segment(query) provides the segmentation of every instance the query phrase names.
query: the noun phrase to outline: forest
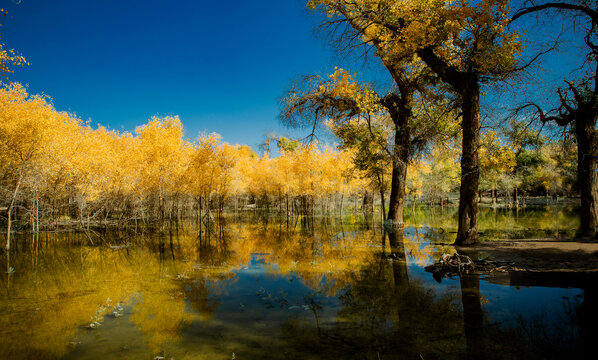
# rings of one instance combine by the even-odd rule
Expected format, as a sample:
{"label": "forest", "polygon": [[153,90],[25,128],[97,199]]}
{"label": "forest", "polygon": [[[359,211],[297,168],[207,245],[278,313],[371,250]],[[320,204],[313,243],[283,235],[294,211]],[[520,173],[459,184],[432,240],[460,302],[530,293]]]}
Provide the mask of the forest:
{"label": "forest", "polygon": [[[188,133],[193,121],[175,114],[155,114],[132,130],[83,118],[50,93],[31,91],[35,86],[19,79],[20,71],[35,66],[16,44],[0,41],[0,228],[2,232],[0,293],[0,357],[52,359],[105,358],[192,359],[281,358],[329,359],[462,358],[584,358],[593,351],[592,342],[598,332],[598,268],[598,1],[484,0],[304,0],[300,5],[315,25],[316,38],[336,54],[331,72],[295,73],[278,92],[276,122],[289,132],[265,132],[257,144],[230,143],[217,131],[226,119],[208,121],[206,132]],[[21,1],[14,1],[0,12],[0,36],[24,15]],[[186,11],[176,10],[176,16],[165,15],[160,30],[175,43],[175,19]],[[130,24],[123,32],[146,26],[133,18],[140,8],[124,4],[122,10]],[[216,5],[181,3],[188,13],[217,9]],[[245,18],[241,5],[236,3],[231,19]],[[209,28],[209,36],[220,37],[226,31]],[[126,101],[144,103],[131,91]],[[221,96],[232,104],[233,89]],[[140,44],[154,39],[137,34]],[[114,54],[114,65],[128,57]],[[215,49],[209,56],[225,61]]]}
{"label": "forest", "polygon": [[[4,221],[7,227],[7,248],[11,230],[40,231],[61,228],[79,230],[107,226],[127,226],[209,216],[227,211],[265,210],[275,212],[284,217],[300,215],[340,215],[345,210],[372,211],[374,197],[388,199],[392,169],[391,161],[383,159],[375,163],[375,171],[368,168],[369,164],[359,163],[359,149],[322,146],[316,142],[307,144],[281,137],[267,138],[261,156],[246,145],[231,145],[223,142],[218,134],[202,134],[194,142],[185,138],[183,126],[178,117],[153,118],[135,130],[135,134],[121,133],[101,126],[94,128],[69,113],[57,111],[47,97],[29,94],[21,84],[11,83],[0,90],[2,149],[2,178]],[[579,196],[575,145],[572,139],[550,140],[530,130],[522,134],[523,123],[512,122],[510,127],[482,132],[481,138],[479,194],[491,199],[491,205],[518,206],[529,196]],[[406,196],[414,207],[419,203],[440,206],[451,203],[450,194],[458,192],[460,174],[458,133],[452,141],[431,143],[421,156],[408,164],[405,184]],[[281,154],[270,158],[270,146]]]}
{"label": "forest", "polygon": [[[387,6],[383,2],[345,3],[334,1],[309,1],[307,7],[328,13],[327,25],[342,47],[365,47],[372,50],[392,79],[396,88],[380,96],[372,83],[359,83],[350,72],[339,67],[329,77],[305,76],[294,82],[283,96],[280,120],[289,126],[313,128],[305,140],[266,135],[261,156],[248,146],[223,143],[217,134],[202,134],[190,141],[178,116],[154,117],[131,133],[114,131],[98,124],[97,128],[69,113],[56,110],[47,95],[29,95],[23,84],[8,82],[1,89],[2,116],[0,153],[2,157],[1,180],[3,221],[6,225],[6,249],[10,248],[10,234],[13,229],[56,229],[59,224],[78,225],[80,230],[91,225],[136,223],[186,217],[199,217],[229,209],[265,208],[285,214],[339,213],[350,204],[353,210],[371,208],[375,194],[383,216],[400,225],[405,201],[442,205],[450,201],[450,194],[459,192],[460,219],[457,244],[477,243],[476,210],[483,194],[508,206],[518,206],[527,196],[582,197],[581,231],[593,233],[597,223],[595,171],[595,93],[596,73],[590,68],[583,78],[569,80],[557,89],[558,105],[555,110],[543,110],[539,105],[523,100],[505,117],[483,116],[480,108],[481,86],[490,82],[507,82],[544,53],[527,60],[522,54],[526,42],[510,23],[529,14],[558,9],[594,19],[592,7],[585,4],[566,6],[552,3],[525,7],[512,15],[509,1],[467,2]],[[27,64],[25,58],[12,50],[2,50],[2,71],[6,76],[16,67]],[[434,28],[425,27],[430,17],[419,18],[418,6],[433,7],[444,21]],[[588,62],[595,56],[592,26],[585,35]],[[316,129],[329,132],[330,144],[315,142]],[[274,143],[280,156],[269,156]],[[588,124],[578,126],[581,117]]]}

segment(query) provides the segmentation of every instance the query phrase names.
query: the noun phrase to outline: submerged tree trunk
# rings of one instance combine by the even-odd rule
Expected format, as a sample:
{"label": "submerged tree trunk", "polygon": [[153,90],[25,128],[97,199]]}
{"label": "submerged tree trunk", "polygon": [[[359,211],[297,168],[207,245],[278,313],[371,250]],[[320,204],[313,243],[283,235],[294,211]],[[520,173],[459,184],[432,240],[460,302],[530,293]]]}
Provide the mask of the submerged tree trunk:
{"label": "submerged tree trunk", "polygon": [[383,180],[380,175],[378,175],[378,179],[380,188],[379,188],[381,203],[381,220],[383,223],[386,219],[386,213],[385,200],[384,191]]}
{"label": "submerged tree trunk", "polygon": [[397,75],[395,77],[401,91],[400,97],[394,94],[388,95],[384,98],[383,102],[389,112],[395,126],[395,139],[392,156],[391,194],[390,192],[388,219],[392,220],[394,226],[402,227],[403,223],[405,192],[407,169],[411,149],[410,142],[410,130],[409,128],[412,116],[411,105],[413,98],[413,90],[410,86],[406,85],[406,79]]}
{"label": "submerged tree trunk", "polygon": [[597,119],[588,117],[580,118],[576,120],[576,133],[578,145],[578,175],[580,187],[581,202],[580,217],[580,230],[583,234],[594,235],[598,225],[598,185],[597,158],[598,154],[596,150],[598,143],[598,138],[595,128]]}
{"label": "submerged tree trunk", "polygon": [[480,123],[479,114],[480,110],[479,97],[479,86],[476,79],[471,79],[462,94],[462,133],[463,131],[461,166],[461,180],[459,206],[459,219],[457,235],[455,245],[470,245],[478,243],[478,200],[477,196],[479,181],[479,162],[478,151],[480,139]]}
{"label": "submerged tree trunk", "polygon": [[393,220],[393,225],[403,227],[403,219],[407,170],[408,157],[409,153],[408,147],[409,139],[409,134],[406,123],[399,128],[398,126],[396,132],[393,159],[392,164],[393,166],[391,178],[391,191],[389,201],[389,208],[388,219]]}
{"label": "submerged tree trunk", "polygon": [[461,184],[460,189],[458,230],[455,245],[470,245],[478,243],[478,228],[477,219],[478,207],[479,161],[478,152],[480,139],[480,96],[479,79],[477,73],[471,70],[460,71],[434,53],[434,48],[429,46],[418,50],[417,54],[427,65],[435,73],[446,83],[450,85],[461,97],[462,126]]}

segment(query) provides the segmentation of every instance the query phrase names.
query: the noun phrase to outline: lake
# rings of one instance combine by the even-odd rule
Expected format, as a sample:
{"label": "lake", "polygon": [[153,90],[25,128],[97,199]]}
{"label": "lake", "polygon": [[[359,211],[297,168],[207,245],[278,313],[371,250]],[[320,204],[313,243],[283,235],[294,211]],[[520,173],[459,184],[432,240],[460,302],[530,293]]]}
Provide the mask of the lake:
{"label": "lake", "polygon": [[[3,272],[0,282],[0,358],[17,359],[338,359],[585,358],[598,330],[597,283],[593,275],[558,278],[546,273],[509,279],[509,274],[455,276],[436,281],[424,268],[445,253],[452,253],[456,226],[456,208],[419,208],[414,212],[407,210],[404,234],[385,235],[378,221],[354,213],[340,219],[322,217],[285,220],[261,214],[230,215],[200,232],[196,223],[167,224],[161,231],[123,230],[94,231],[92,245],[84,233],[49,232],[16,234],[10,258],[2,254]],[[579,222],[575,208],[542,206],[523,209],[481,209],[480,228],[482,241],[575,235]]]}

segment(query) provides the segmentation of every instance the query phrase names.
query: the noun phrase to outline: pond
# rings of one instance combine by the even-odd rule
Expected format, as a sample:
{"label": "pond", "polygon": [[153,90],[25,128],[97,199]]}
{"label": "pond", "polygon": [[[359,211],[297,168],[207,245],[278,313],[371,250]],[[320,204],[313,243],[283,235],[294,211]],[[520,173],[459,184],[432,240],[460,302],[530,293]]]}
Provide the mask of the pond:
{"label": "pond", "polygon": [[[230,216],[199,233],[197,224],[188,223],[168,226],[161,232],[109,231],[97,234],[93,247],[84,233],[41,233],[33,244],[33,234],[18,234],[9,260],[5,253],[1,259],[9,269],[0,282],[0,357],[12,359],[331,359],[538,358],[583,358],[591,349],[598,326],[596,279],[592,276],[564,280],[545,275],[507,279],[486,275],[473,275],[443,279],[440,283],[422,269],[444,253],[451,253],[456,210],[422,208],[408,215],[404,234],[384,235],[375,220],[352,214],[341,220],[330,218],[298,219],[291,221],[258,215]],[[574,208],[541,208],[521,210],[482,210],[480,228],[484,240],[540,236],[570,236],[578,224]]]}

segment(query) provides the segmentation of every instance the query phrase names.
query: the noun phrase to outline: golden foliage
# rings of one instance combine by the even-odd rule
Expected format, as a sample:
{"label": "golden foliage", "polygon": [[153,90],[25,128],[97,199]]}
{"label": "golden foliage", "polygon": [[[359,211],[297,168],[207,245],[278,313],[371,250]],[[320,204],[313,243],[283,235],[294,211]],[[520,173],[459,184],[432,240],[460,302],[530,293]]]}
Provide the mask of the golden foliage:
{"label": "golden foliage", "polygon": [[18,190],[22,199],[37,199],[45,194],[53,200],[76,199],[81,215],[100,210],[121,211],[125,207],[133,208],[143,217],[155,206],[163,211],[168,199],[194,199],[215,200],[221,203],[231,196],[244,195],[286,197],[308,196],[325,198],[330,196],[360,191],[361,182],[350,174],[352,156],[350,152],[341,152],[316,144],[282,149],[279,157],[257,156],[248,146],[224,144],[218,134],[201,134],[194,143],[185,138],[182,124],[178,116],[154,117],[131,133],[122,133],[99,126],[94,129],[71,114],[56,111],[47,97],[29,94],[21,84],[14,83],[0,90],[0,179],[6,191]]}

